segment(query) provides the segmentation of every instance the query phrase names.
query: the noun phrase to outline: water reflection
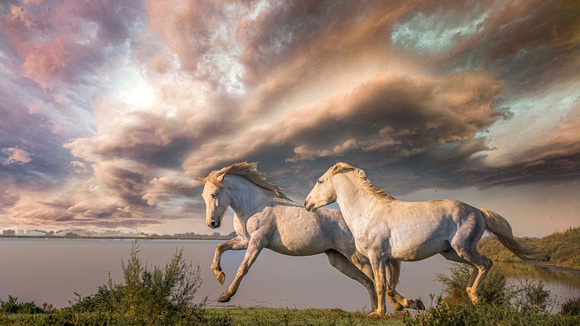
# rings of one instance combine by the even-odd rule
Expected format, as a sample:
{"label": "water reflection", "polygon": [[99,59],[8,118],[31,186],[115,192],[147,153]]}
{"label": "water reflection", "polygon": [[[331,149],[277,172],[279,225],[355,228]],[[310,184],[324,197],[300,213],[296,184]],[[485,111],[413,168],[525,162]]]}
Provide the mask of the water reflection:
{"label": "water reflection", "polygon": [[580,271],[569,271],[557,270],[555,267],[543,265],[537,265],[526,263],[521,263],[517,262],[513,263],[501,262],[494,262],[493,268],[501,271],[505,275],[510,278],[523,279],[532,279],[542,281],[546,283],[559,283],[566,284],[575,289],[580,289]]}

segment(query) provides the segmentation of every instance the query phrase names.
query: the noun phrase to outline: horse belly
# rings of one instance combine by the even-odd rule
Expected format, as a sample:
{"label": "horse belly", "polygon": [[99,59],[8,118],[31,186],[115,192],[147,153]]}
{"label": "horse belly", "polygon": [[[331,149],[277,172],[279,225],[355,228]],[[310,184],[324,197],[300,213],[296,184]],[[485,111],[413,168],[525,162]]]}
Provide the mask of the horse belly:
{"label": "horse belly", "polygon": [[416,261],[428,258],[441,252],[445,250],[448,246],[446,241],[437,240],[439,241],[425,242],[418,244],[413,245],[409,245],[391,244],[391,255],[393,258],[400,259],[404,261]]}
{"label": "horse belly", "polygon": [[272,236],[267,247],[272,250],[281,254],[296,256],[305,256],[319,254],[331,249],[329,241],[320,232],[309,230],[300,230],[300,232],[285,232],[278,229]]}
{"label": "horse belly", "polygon": [[268,244],[267,248],[281,254],[293,256],[306,256],[318,254],[322,253],[331,248],[329,248],[323,244],[319,243],[306,242],[294,241],[284,241],[281,239],[275,239]]}

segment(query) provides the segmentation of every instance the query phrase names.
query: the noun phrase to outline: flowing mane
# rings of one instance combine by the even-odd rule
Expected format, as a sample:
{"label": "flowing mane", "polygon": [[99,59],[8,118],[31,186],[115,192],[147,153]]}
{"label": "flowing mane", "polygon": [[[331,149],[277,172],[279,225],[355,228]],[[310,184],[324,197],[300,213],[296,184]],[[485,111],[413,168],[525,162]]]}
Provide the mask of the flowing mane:
{"label": "flowing mane", "polygon": [[275,193],[278,198],[289,199],[283,192],[281,187],[269,181],[264,173],[257,170],[257,162],[250,163],[244,162],[240,162],[210,173],[206,179],[208,181],[218,185],[220,184],[218,178],[227,174],[243,177],[257,186]]}
{"label": "flowing mane", "polygon": [[332,175],[339,173],[354,172],[357,177],[359,178],[355,178],[362,186],[367,192],[377,198],[382,199],[386,199],[393,200],[395,197],[390,196],[386,190],[382,188],[371,183],[371,181],[366,178],[366,173],[361,169],[356,168],[346,163],[341,162],[331,167],[332,171]]}

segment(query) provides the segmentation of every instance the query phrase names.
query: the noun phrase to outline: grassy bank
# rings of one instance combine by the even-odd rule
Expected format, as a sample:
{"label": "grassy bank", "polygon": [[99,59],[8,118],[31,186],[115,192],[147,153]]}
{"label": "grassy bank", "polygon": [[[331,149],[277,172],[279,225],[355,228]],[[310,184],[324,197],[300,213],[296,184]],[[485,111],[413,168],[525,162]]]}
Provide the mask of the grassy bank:
{"label": "grassy bank", "polygon": [[337,309],[283,309],[261,308],[220,308],[218,309],[201,309],[189,316],[184,315],[183,319],[176,319],[169,323],[161,322],[150,324],[143,321],[132,320],[123,315],[116,312],[74,312],[67,309],[48,313],[27,314],[29,313],[0,314],[0,325],[64,325],[97,325],[101,326],[112,325],[218,325],[226,326],[241,325],[297,325],[337,325],[385,325],[389,326],[404,325],[405,319],[401,316],[388,316],[380,318],[370,317],[366,314],[357,312],[347,312]]}
{"label": "grassy bank", "polygon": [[[580,270],[580,227],[576,227],[560,232],[556,232],[541,239],[535,238],[518,238],[519,242],[538,248],[550,256],[550,262],[560,267],[576,269]],[[486,237],[479,242],[478,249],[481,253],[493,260],[500,261],[522,261],[507,249],[496,239],[492,237]]]}
{"label": "grassy bank", "polygon": [[271,325],[333,325],[337,326],[344,325],[520,325],[524,326],[539,325],[580,325],[580,317],[578,311],[574,314],[569,312],[565,314],[531,313],[524,313],[506,305],[479,304],[475,306],[468,304],[451,304],[440,301],[436,306],[423,313],[418,313],[415,317],[390,315],[382,318],[370,317],[366,314],[355,312],[347,312],[337,309],[283,309],[261,308],[241,308],[201,309],[188,316],[184,314],[183,319],[176,319],[169,323],[158,323],[150,324],[143,321],[138,321],[113,311],[109,312],[73,312],[67,309],[50,313],[28,314],[21,313],[13,314],[0,314],[0,325],[32,326],[37,325],[60,325],[64,326],[83,325],[105,326],[110,325],[213,325],[221,326],[246,325],[266,326]]}
{"label": "grassy bank", "polygon": [[465,291],[472,270],[463,264],[454,265],[450,270],[450,276],[438,273],[437,278],[444,286],[445,298],[431,298],[431,306],[427,311],[404,315],[389,315],[379,318],[358,312],[346,312],[339,309],[297,309],[239,308],[205,309],[203,304],[194,304],[194,296],[201,283],[199,270],[183,260],[182,251],[177,251],[164,268],[142,264],[136,242],[132,247],[128,261],[122,262],[124,282],[116,285],[111,279],[107,284],[101,285],[96,293],[87,297],[79,297],[68,307],[58,310],[47,304],[39,306],[34,302],[19,302],[17,298],[11,296],[5,301],[0,298],[0,325],[57,325],[61,326],[86,325],[129,325],[133,326],[150,325],[382,325],[580,325],[580,298],[569,300],[557,313],[551,314],[549,291],[545,290],[542,282],[530,282],[518,287],[508,285],[503,271],[492,269],[483,285],[481,296],[477,305],[472,305]]}
{"label": "grassy bank", "polygon": [[335,325],[403,325],[403,316],[398,316],[393,314],[382,318],[377,318],[371,317],[367,314],[358,312],[348,312],[338,309],[284,309],[262,308],[229,308],[225,309],[208,309],[207,314],[208,318],[227,318],[231,325]]}

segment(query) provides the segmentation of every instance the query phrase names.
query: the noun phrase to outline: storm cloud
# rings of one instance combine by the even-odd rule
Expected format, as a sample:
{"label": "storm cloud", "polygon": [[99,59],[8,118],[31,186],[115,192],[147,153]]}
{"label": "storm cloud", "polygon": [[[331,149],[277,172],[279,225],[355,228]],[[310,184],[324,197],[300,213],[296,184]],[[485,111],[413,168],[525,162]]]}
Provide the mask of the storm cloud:
{"label": "storm cloud", "polygon": [[424,189],[460,190],[467,187],[505,190],[517,185],[577,184],[580,173],[580,64],[580,8],[577,1],[528,0],[515,3],[500,1],[244,1],[174,0],[170,1],[136,0],[118,2],[58,0],[10,1],[0,3],[0,180],[0,228],[153,229],[178,222],[182,231],[188,219],[203,218],[200,176],[238,161],[256,161],[294,198],[302,201],[315,179],[335,162],[343,160],[366,170],[376,184],[386,187],[396,195],[409,195]]}

